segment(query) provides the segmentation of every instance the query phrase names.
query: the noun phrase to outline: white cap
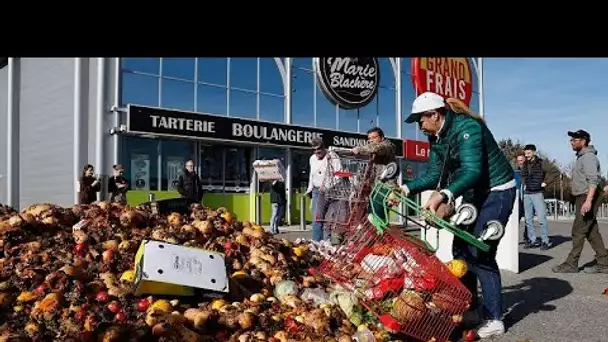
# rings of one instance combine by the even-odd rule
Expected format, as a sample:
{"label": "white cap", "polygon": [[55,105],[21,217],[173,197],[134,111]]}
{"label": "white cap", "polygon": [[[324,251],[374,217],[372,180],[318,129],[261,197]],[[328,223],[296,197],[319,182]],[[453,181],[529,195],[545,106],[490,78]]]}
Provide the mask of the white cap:
{"label": "white cap", "polygon": [[425,92],[417,97],[413,102],[412,107],[412,114],[416,114],[444,107],[445,105],[445,101],[443,97],[435,93],[431,92]]}

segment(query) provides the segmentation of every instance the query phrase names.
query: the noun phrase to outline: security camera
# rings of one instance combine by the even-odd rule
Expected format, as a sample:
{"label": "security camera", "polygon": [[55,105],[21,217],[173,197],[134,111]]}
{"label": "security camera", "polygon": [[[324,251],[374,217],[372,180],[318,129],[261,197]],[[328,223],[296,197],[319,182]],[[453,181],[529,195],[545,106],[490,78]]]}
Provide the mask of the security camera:
{"label": "security camera", "polygon": [[119,127],[119,131],[122,132],[126,132],[127,130],[127,126],[125,124],[121,124]]}
{"label": "security camera", "polygon": [[110,129],[109,132],[110,135],[114,135],[118,133],[117,132],[116,127],[115,129],[114,127]]}

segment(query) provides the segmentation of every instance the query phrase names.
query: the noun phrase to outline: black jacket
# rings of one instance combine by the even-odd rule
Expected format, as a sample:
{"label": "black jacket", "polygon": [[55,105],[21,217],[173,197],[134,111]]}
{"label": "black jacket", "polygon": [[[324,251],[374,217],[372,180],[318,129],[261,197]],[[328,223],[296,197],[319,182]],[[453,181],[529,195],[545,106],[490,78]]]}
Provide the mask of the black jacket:
{"label": "black jacket", "polygon": [[81,178],[79,184],[80,184],[79,191],[79,204],[91,204],[97,200],[97,194],[101,189],[101,182],[97,182],[95,186],[91,185],[97,180],[93,177],[85,177],[87,176]]}
{"label": "black jacket", "polygon": [[270,192],[270,202],[272,203],[285,204],[286,202],[286,190],[285,183],[280,181],[276,181],[278,182],[271,183]]}
{"label": "black jacket", "polygon": [[108,192],[110,195],[110,199],[113,201],[117,201],[116,199],[120,197],[124,197],[126,200],[126,194],[128,190],[128,187],[120,188],[118,188],[117,184],[128,184],[128,183],[127,179],[123,176],[113,176],[109,178],[108,183]]}
{"label": "black jacket", "polygon": [[184,170],[183,174],[179,176],[178,181],[177,189],[181,196],[195,202],[200,203],[203,197],[202,183],[198,175],[194,172],[191,173],[186,170]]}
{"label": "black jacket", "polygon": [[533,160],[526,160],[521,170],[521,176],[523,180],[523,183],[525,186],[524,192],[528,194],[543,192],[542,182],[544,184],[546,173],[544,167],[544,163],[542,159],[538,158],[534,158]]}

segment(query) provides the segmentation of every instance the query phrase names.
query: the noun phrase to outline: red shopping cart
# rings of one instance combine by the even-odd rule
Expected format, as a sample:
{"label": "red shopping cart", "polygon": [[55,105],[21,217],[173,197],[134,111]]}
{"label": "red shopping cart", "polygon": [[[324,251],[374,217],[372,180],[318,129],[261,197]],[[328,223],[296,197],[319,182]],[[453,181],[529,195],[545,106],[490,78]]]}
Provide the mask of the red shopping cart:
{"label": "red shopping cart", "polygon": [[340,234],[347,232],[359,224],[366,215],[369,202],[369,196],[373,188],[374,183],[377,177],[377,168],[373,161],[373,156],[369,158],[351,155],[349,149],[330,147],[328,151],[328,158],[327,169],[321,193],[314,209],[316,221],[323,222],[324,230]]}
{"label": "red shopping cart", "polygon": [[446,341],[453,330],[462,320],[462,315],[469,307],[472,295],[423,242],[395,228],[388,228],[382,235],[378,235],[375,228],[367,220],[363,220],[363,229],[352,231],[350,235],[319,267],[319,271],[345,289],[352,292],[358,297],[361,304],[376,316],[383,325],[390,330],[400,332],[423,341]]}

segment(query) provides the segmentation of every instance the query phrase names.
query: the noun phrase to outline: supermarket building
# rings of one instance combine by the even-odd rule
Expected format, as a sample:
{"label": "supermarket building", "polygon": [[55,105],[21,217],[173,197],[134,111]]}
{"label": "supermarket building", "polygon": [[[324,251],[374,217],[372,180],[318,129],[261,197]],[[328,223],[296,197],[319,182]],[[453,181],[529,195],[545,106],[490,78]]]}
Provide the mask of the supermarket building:
{"label": "supermarket building", "polygon": [[[187,159],[193,159],[206,189],[204,203],[210,206],[226,206],[241,218],[267,222],[270,215],[269,197],[265,185],[258,182],[251,165],[255,159],[278,158],[285,164],[288,193],[288,220],[298,223],[303,206],[302,195],[308,180],[309,141],[319,135],[329,144],[345,147],[366,143],[366,130],[376,125],[381,127],[398,148],[403,178],[416,176],[425,170],[425,139],[416,126],[403,123],[416,93],[427,89],[465,97],[474,111],[483,112],[481,58],[351,58],[350,65],[340,58],[276,58],[0,58],[0,202],[19,207],[41,202],[71,205],[77,200],[77,181],[85,164],[92,164],[107,180],[113,164],[122,163],[131,184],[128,200],[133,204],[146,201],[151,192],[158,198],[176,197],[175,182]],[[100,193],[101,200],[107,198],[107,193]],[[355,87],[359,92],[347,91]]]}

